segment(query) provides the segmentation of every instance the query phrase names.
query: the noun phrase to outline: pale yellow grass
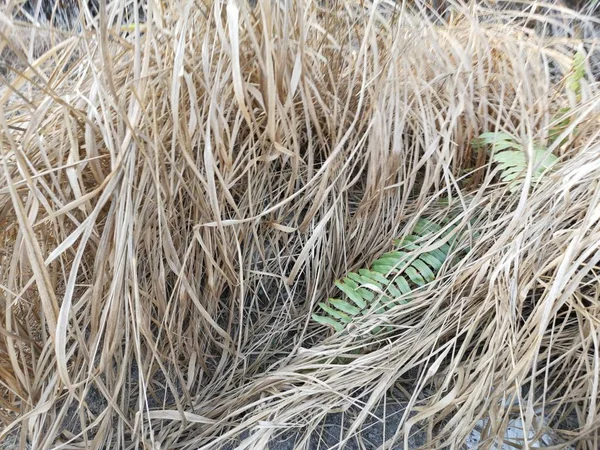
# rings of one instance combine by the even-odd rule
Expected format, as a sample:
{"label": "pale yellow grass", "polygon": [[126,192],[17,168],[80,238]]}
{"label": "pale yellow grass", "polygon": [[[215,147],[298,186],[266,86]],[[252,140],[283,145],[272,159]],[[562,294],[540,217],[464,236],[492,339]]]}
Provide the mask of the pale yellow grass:
{"label": "pale yellow grass", "polygon": [[[115,4],[84,20],[84,32],[63,36],[41,56],[9,34],[10,23],[1,22],[0,51],[13,55],[0,86],[0,440],[16,436],[21,448],[193,448],[214,449],[249,430],[244,448],[265,449],[269,439],[284,429],[300,432],[299,448],[308,448],[308,435],[330,411],[362,408],[341,442],[355,435],[376,404],[394,387],[406,392],[408,407],[394,439],[402,443],[418,427],[428,431],[427,448],[459,447],[479,419],[489,420],[481,449],[502,438],[510,417],[519,417],[540,434],[551,430],[562,444],[577,443],[581,449],[599,449],[600,321],[600,156],[598,112],[600,98],[590,65],[598,44],[591,20],[562,8],[512,10],[450,2],[454,11],[437,20],[419,5],[340,0],[325,7],[309,0],[296,2],[259,1],[255,8],[243,2],[148,2],[147,22],[123,31]],[[464,230],[465,257],[407,304],[354,323],[346,334],[334,335],[309,319],[315,305],[332,293],[333,280],[369,263],[424,215],[441,218],[451,210]],[[561,158],[558,167],[535,189],[528,181],[518,192],[500,184],[484,153],[471,148],[471,139],[485,131],[502,130],[518,135],[525,145],[547,142],[555,111],[568,106],[573,122],[551,149]],[[578,49],[589,55],[579,98],[567,90],[565,82]],[[369,331],[381,320],[392,324],[394,331],[377,336]],[[577,426],[564,427],[566,418],[575,418]]]}

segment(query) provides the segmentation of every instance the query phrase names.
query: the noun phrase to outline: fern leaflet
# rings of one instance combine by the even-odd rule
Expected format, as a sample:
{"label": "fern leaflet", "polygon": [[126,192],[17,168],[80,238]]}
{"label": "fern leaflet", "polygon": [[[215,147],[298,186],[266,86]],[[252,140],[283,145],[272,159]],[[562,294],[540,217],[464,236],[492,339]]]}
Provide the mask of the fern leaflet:
{"label": "fern leaflet", "polygon": [[[479,138],[474,140],[473,145],[477,147],[491,146],[491,160],[499,168],[501,181],[510,182],[512,186],[525,177],[528,165],[528,159],[522,145],[517,140],[513,135],[503,132],[491,132],[481,134]],[[532,163],[533,169],[532,178],[534,183],[539,182],[545,172],[555,164],[558,158],[542,146],[533,145],[533,159]]]}
{"label": "fern leaflet", "polygon": [[[336,287],[340,290],[341,298],[329,298],[327,302],[318,303],[320,312],[311,316],[315,322],[331,327],[339,333],[355,318],[365,314],[373,308],[382,313],[400,303],[407,303],[410,293],[434,280],[448,258],[451,250],[451,243],[445,243],[434,249],[423,253],[422,246],[426,238],[441,231],[442,227],[426,219],[420,219],[410,235],[395,241],[396,249],[383,254],[373,262],[370,269],[361,269],[357,272],[350,272],[341,280],[335,282]],[[453,231],[452,228],[443,232],[442,237]]]}

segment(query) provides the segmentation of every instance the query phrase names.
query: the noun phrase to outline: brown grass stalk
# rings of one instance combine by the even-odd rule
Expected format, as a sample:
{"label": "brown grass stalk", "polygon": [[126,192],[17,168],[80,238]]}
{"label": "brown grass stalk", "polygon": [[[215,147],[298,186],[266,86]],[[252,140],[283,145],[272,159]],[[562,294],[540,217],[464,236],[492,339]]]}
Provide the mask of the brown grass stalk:
{"label": "brown grass stalk", "polygon": [[[148,2],[145,21],[123,29],[119,15],[126,2],[111,2],[97,17],[81,12],[82,29],[61,34],[48,29],[49,49],[35,48],[27,25],[0,20],[0,53],[6,57],[0,87],[0,439],[24,449],[110,448],[215,449],[244,435],[240,448],[264,449],[271,438],[284,430],[299,432],[298,448],[309,448],[309,436],[331,411],[359,410],[340,442],[349,442],[392,388],[405,391],[407,408],[392,440],[405,444],[417,428],[427,432],[426,448],[458,448],[478,423],[487,423],[480,449],[501,441],[511,418],[518,417],[538,433],[553,432],[558,448],[572,443],[583,449],[599,449],[600,297],[600,187],[599,92],[593,74],[598,42],[596,19],[550,4],[505,6],[447,1],[453,8],[437,18],[424,2],[260,1],[254,6],[244,2]],[[456,253],[463,256],[409,303],[353,323],[347,333],[334,335],[309,319],[315,305],[333,293],[333,281],[351,270],[366,266],[423,216],[441,217],[452,213],[465,232]],[[502,130],[515,134],[526,145],[547,140],[557,110],[569,107],[572,123],[554,147],[559,166],[536,187],[528,181],[517,192],[501,184],[485,153],[473,148],[470,141],[484,131]],[[576,51],[588,55],[579,99],[565,87]],[[392,325],[390,332],[374,336],[371,328],[382,322]]]}

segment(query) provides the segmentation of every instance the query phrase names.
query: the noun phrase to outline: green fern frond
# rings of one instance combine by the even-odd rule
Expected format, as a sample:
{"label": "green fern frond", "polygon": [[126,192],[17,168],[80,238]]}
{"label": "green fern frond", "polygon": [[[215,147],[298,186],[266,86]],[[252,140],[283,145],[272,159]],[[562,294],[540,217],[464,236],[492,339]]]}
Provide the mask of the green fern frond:
{"label": "green fern frond", "polygon": [[[313,321],[331,327],[337,332],[343,331],[348,323],[353,319],[364,314],[373,309],[377,312],[383,312],[397,305],[409,301],[411,293],[433,281],[450,256],[451,244],[447,242],[431,250],[423,251],[423,243],[434,234],[440,234],[440,239],[445,239],[456,230],[452,226],[442,232],[442,226],[426,219],[420,219],[410,234],[401,239],[394,241],[396,248],[382,255],[372,263],[370,269],[360,269],[357,273],[351,272],[342,280],[334,282],[336,286],[341,292],[341,298],[330,298],[327,302],[319,303],[319,312],[312,315]],[[377,327],[374,332],[380,331],[382,327]]]}
{"label": "green fern frond", "polygon": [[571,72],[567,79],[567,88],[580,97],[581,91],[581,82],[585,77],[586,72],[585,69],[585,64],[586,56],[584,52],[578,51],[573,58]]}
{"label": "green fern frond", "polygon": [[551,126],[548,132],[548,139],[551,144],[570,126],[572,120],[570,116],[571,108],[567,107],[561,107],[554,116]]}
{"label": "green fern frond", "polygon": [[504,132],[488,132],[480,134],[478,138],[474,139],[472,143],[473,147],[478,148],[486,146],[491,146],[491,151],[499,151],[508,148],[521,149],[521,147],[514,136],[508,133]]}
{"label": "green fern frond", "polygon": [[[517,185],[517,182],[525,178],[528,166],[528,159],[525,151],[522,145],[518,143],[517,138],[508,133],[502,132],[497,132],[493,133],[482,133],[473,143],[473,147],[480,147],[489,146],[491,153],[491,160],[500,169],[500,177],[502,181],[510,183],[513,187]],[[533,171],[532,178],[534,183],[539,182],[545,172],[555,164],[558,158],[550,152],[544,147],[537,145],[533,145],[532,159]]]}
{"label": "green fern frond", "polygon": [[[575,99],[578,104],[581,100],[581,81],[585,79],[586,73],[585,66],[586,56],[584,52],[578,51],[574,56],[570,73],[566,79],[566,89],[575,95]],[[566,106],[561,108],[554,114],[551,127],[548,133],[548,140],[552,143],[568,128],[572,121],[571,112],[573,108]],[[572,131],[577,135],[577,127]],[[566,139],[559,143],[562,145]]]}

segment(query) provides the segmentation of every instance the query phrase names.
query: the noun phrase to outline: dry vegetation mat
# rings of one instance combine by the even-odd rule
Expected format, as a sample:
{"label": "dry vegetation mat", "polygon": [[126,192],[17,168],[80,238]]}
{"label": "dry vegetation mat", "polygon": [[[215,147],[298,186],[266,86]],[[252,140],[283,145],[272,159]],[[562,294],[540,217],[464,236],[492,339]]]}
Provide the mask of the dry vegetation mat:
{"label": "dry vegetation mat", "polygon": [[24,449],[218,449],[227,445],[259,450],[282,432],[296,435],[295,449],[310,448],[320,425],[332,411],[355,411],[339,438],[340,448],[357,437],[364,422],[387,421],[382,402],[390,392],[403,393],[405,407],[384,448],[402,448],[417,431],[426,435],[425,449],[460,447],[476,425],[480,431],[479,449],[499,445],[514,418],[526,428],[524,447],[549,434],[557,448],[600,449],[600,100],[597,76],[598,24],[594,18],[544,2],[449,2],[446,11],[429,10],[427,2],[357,1],[171,1],[147,2],[142,18],[125,3],[101,4],[98,16],[82,7],[77,31],[27,26],[16,19],[13,1],[0,12],[0,439]]}

